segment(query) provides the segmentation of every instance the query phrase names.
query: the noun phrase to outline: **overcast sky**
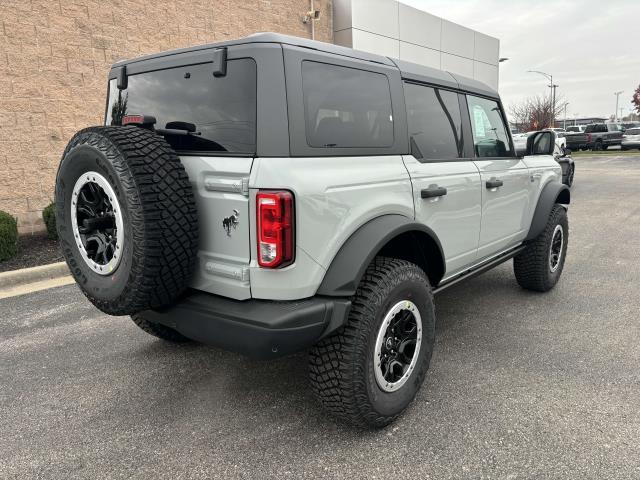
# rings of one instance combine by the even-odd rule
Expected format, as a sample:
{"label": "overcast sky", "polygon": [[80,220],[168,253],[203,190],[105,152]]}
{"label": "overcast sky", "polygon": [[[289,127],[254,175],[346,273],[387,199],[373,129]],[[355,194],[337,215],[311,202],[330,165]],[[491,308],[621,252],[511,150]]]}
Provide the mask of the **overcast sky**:
{"label": "overcast sky", "polygon": [[502,0],[401,0],[402,2],[459,24],[498,38],[500,42],[500,56],[510,59],[500,64],[500,93],[506,106],[531,95],[549,93],[547,80],[541,75],[525,72],[529,70],[540,70],[553,75],[554,83],[558,84],[557,95],[562,95],[568,103],[566,117],[582,116],[610,116],[615,110],[615,91],[623,91],[619,98],[625,116],[630,112],[632,92],[640,83],[640,0]]}

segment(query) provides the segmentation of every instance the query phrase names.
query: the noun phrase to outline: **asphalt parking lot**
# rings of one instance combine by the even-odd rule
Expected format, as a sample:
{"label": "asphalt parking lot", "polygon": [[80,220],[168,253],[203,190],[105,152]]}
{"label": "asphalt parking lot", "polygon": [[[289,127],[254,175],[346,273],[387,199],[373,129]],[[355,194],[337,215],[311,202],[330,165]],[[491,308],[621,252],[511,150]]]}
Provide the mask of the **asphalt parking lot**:
{"label": "asphalt parking lot", "polygon": [[128,318],[110,318],[95,310],[73,285],[0,300],[0,478],[508,478],[640,478],[640,156],[576,158],[577,171],[570,214],[569,254],[560,285],[548,294],[532,294],[517,287],[510,263],[437,295],[437,342],[431,370],[416,401],[399,421],[383,431],[359,431],[332,421],[314,402],[307,383],[305,355],[262,363],[206,346],[169,346],[137,329]]}

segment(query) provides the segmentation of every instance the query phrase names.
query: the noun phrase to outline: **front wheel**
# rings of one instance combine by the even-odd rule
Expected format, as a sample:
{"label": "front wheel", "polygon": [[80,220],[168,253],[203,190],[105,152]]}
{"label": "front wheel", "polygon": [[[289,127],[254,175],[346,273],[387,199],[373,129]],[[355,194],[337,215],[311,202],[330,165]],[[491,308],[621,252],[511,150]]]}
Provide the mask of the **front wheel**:
{"label": "front wheel", "polygon": [[514,271],[518,284],[525,289],[543,292],[549,291],[555,286],[559,279],[563,269],[565,261],[569,236],[567,211],[562,205],[556,204],[553,208],[543,232],[520,253],[514,259]]}
{"label": "front wheel", "polygon": [[310,377],[313,390],[325,409],[336,416],[358,426],[379,428],[389,424],[406,409],[419,390],[428,369],[433,349],[435,333],[435,316],[431,288],[424,271],[414,264],[403,260],[378,257],[368,268],[357,290],[346,325],[335,333],[319,342],[310,353]]}
{"label": "front wheel", "polygon": [[570,164],[569,169],[569,170],[567,174],[565,185],[566,185],[570,188],[572,187],[574,179],[575,173],[575,166]]}

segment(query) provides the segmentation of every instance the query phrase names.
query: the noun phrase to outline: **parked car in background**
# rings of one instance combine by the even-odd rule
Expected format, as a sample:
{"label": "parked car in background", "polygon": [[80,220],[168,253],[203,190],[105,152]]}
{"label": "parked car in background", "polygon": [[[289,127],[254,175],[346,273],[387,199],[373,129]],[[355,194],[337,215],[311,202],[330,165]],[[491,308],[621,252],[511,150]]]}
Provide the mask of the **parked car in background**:
{"label": "parked car in background", "polygon": [[626,150],[638,148],[640,151],[640,127],[635,128],[630,128],[626,130],[622,136],[621,145],[621,150]]}
{"label": "parked car in background", "polygon": [[583,125],[573,125],[575,126],[570,126],[566,127],[566,133],[580,133],[584,132],[585,128],[585,126]]}
{"label": "parked car in background", "polygon": [[526,151],[527,141],[530,132],[528,133],[516,133],[512,135],[515,150],[517,155],[524,155],[525,151]]}
{"label": "parked car in background", "polygon": [[550,129],[545,129],[545,130],[554,132],[555,141],[556,145],[557,145],[562,149],[566,148],[566,133],[564,129],[558,128],[548,128]]}
{"label": "parked car in background", "polygon": [[575,127],[567,127],[570,128],[578,128],[582,127],[582,130],[577,130],[567,131],[565,134],[565,147],[573,151],[585,150],[589,147],[587,146],[588,140],[588,135],[584,131],[584,126],[579,126]]}
{"label": "parked car in background", "polygon": [[640,122],[624,122],[623,121],[622,126],[624,129],[636,128],[640,128]]}
{"label": "parked car in background", "polygon": [[587,148],[597,151],[606,150],[608,147],[621,144],[623,129],[622,125],[618,123],[596,123],[587,125],[585,132],[587,134],[586,143]]}

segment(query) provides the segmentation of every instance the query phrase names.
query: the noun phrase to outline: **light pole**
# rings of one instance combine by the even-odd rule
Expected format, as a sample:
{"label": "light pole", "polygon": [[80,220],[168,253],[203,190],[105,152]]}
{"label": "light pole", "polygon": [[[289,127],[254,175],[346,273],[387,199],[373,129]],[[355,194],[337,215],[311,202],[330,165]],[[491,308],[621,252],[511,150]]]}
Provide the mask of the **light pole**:
{"label": "light pole", "polygon": [[616,91],[618,92],[614,92],[614,94],[616,97],[616,108],[614,116],[616,124],[618,121],[618,113],[619,95],[624,92],[622,91]]}
{"label": "light pole", "polygon": [[563,128],[566,132],[566,128],[567,110],[567,106],[569,103],[570,102],[565,102],[563,106],[564,110],[563,127]]}
{"label": "light pole", "polygon": [[542,75],[546,77],[550,82],[549,86],[551,90],[551,123],[553,128],[555,117],[555,89],[559,86],[553,83],[553,76],[545,72],[534,70],[528,70],[527,73],[537,73]]}

